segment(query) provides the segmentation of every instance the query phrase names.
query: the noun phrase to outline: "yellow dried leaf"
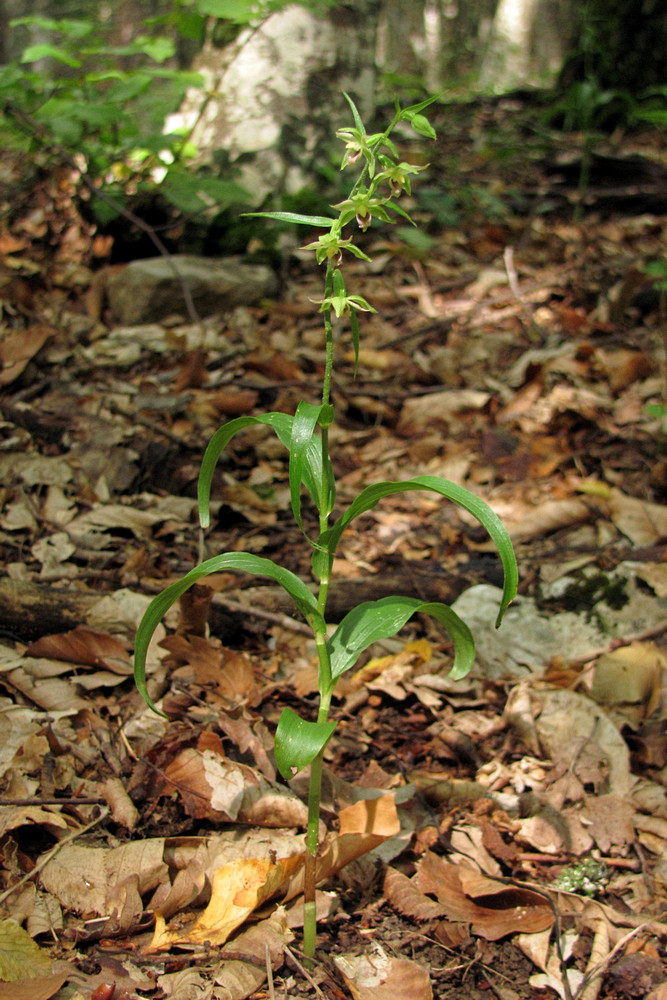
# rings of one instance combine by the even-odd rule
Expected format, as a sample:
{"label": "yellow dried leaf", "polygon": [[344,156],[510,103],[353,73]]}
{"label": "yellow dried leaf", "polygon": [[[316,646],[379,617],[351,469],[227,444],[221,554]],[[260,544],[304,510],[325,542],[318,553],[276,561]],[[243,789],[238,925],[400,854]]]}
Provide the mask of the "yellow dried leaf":
{"label": "yellow dried leaf", "polygon": [[263,858],[239,858],[220,867],[214,874],[211,898],[207,907],[190,927],[170,930],[160,914],[156,914],[156,925],[150,951],[166,950],[176,944],[202,944],[208,941],[213,947],[223,944],[232,933],[259,905],[279,892],[303,865],[303,854],[274,861]]}
{"label": "yellow dried leaf", "polygon": [[14,921],[6,919],[0,921],[0,979],[6,982],[15,982],[38,976],[50,975],[51,970],[51,961],[47,954],[35,943],[28,933]]}
{"label": "yellow dried leaf", "polygon": [[340,825],[340,835],[353,834],[373,835],[383,837],[389,837],[398,833],[400,829],[400,824],[393,795],[388,794],[372,799],[362,800],[342,810],[339,815]]}

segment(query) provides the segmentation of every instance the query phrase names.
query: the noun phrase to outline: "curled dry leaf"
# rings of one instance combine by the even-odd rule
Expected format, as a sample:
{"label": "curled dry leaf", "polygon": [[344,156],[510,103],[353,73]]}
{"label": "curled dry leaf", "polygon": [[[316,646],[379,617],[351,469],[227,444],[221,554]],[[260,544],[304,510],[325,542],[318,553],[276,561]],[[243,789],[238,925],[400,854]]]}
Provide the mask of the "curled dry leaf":
{"label": "curled dry leaf", "polygon": [[496,940],[509,934],[523,931],[531,933],[540,931],[552,926],[555,918],[551,907],[542,895],[524,888],[506,885],[482,875],[464,866],[451,864],[431,852],[427,852],[419,863],[416,879],[417,886],[425,893],[434,894],[445,909],[447,917],[452,921],[470,924],[473,933],[489,940]]}
{"label": "curled dry leaf", "polygon": [[48,339],[54,335],[56,331],[53,328],[39,324],[30,327],[5,339],[0,342],[0,385],[7,385],[13,382],[23,371],[30,360],[36,356]]}
{"label": "curled dry leaf", "polygon": [[168,867],[163,861],[164,840],[156,838],[143,841],[134,841],[118,847],[108,849],[102,847],[90,848],[67,843],[49,860],[40,873],[40,882],[45,890],[55,896],[64,908],[76,913],[100,916],[109,914],[122,895],[125,882],[129,883],[134,903],[144,893],[154,889],[168,878]]}
{"label": "curled dry leaf", "polygon": [[192,683],[210,688],[227,701],[235,704],[251,699],[258,691],[252,660],[244,653],[229,649],[199,635],[187,635],[177,634],[166,637],[159,645],[171,653],[170,663],[178,666],[171,677],[190,686]]}
{"label": "curled dry leaf", "polygon": [[394,908],[404,915],[419,920],[431,920],[444,917],[447,909],[440,903],[434,900],[421,891],[412,879],[393,868],[388,868],[384,880],[384,896]]}
{"label": "curled dry leaf", "polygon": [[163,789],[167,793],[177,790],[189,815],[199,819],[228,820],[269,827],[305,827],[307,820],[307,807],[286,787],[270,781],[253,768],[232,761],[209,749],[186,748],[169,764],[164,773],[167,780]]}
{"label": "curled dry leaf", "polygon": [[133,830],[136,825],[139,815],[135,806],[127,792],[121,779],[111,776],[101,783],[100,790],[110,808],[112,818],[115,822],[129,830]]}
{"label": "curled dry leaf", "polygon": [[432,1000],[433,995],[428,970],[415,962],[407,959],[389,957],[377,944],[373,955],[346,955],[336,956],[334,961],[352,995],[355,1000],[404,1000],[409,997],[413,1000]]}
{"label": "curled dry leaf", "polygon": [[339,815],[340,829],[340,835],[353,834],[369,834],[384,837],[394,836],[400,829],[400,824],[393,795],[388,794],[371,799],[362,800],[342,810]]}
{"label": "curled dry leaf", "polygon": [[121,675],[128,675],[132,673],[131,658],[122,643],[107,633],[81,625],[71,631],[42,637],[27,647],[25,655],[29,657],[46,657],[74,664],[102,668]]}
{"label": "curled dry leaf", "polygon": [[667,662],[654,642],[637,642],[602,655],[596,661],[591,692],[593,697],[599,704],[616,706],[623,705],[641,705],[647,718],[659,707],[662,693],[662,678]]}
{"label": "curled dry leaf", "polygon": [[241,925],[256,908],[285,888],[303,864],[304,854],[276,860],[261,858],[240,858],[224,865],[216,871],[213,877],[212,892],[209,904],[190,927],[185,928],[181,925],[170,930],[162,916],[157,912],[154,937],[150,947],[150,951],[161,951],[180,944],[202,944],[207,941],[213,946],[223,944],[234,930]]}

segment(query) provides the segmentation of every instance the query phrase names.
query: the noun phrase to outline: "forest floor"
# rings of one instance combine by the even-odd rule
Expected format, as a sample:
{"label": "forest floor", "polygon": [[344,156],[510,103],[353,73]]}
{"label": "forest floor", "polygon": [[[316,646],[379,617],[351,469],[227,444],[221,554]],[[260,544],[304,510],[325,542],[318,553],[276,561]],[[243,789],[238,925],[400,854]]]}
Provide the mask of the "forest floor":
{"label": "forest floor", "polygon": [[[199,462],[211,433],[229,417],[270,410],[292,412],[301,398],[317,402],[325,352],[316,307],[322,276],[308,258],[285,255],[280,298],[188,324],[182,317],[127,330],[110,323],[100,277],[109,246],[78,214],[76,177],[54,169],[5,204],[1,223],[0,538],[5,574],[0,583],[0,996],[18,998],[363,998],[604,998],[667,997],[667,745],[666,740],[667,477],[664,303],[646,264],[665,261],[667,209],[654,184],[667,173],[666,153],[655,135],[617,136],[597,149],[585,198],[578,200],[581,136],[538,138],[519,103],[509,100],[447,111],[422,196],[410,209],[425,235],[406,246],[388,226],[362,239],[373,265],[354,260],[345,273],[348,290],[365,295],[379,313],[363,317],[358,374],[348,333],[336,339],[332,447],[340,510],[368,483],[431,473],[466,485],[498,511],[513,538],[520,570],[520,595],[495,633],[501,567],[484,533],[459,509],[419,491],[388,498],[349,527],[336,560],[329,615],[336,621],[357,603],[395,592],[453,603],[477,635],[478,664],[465,680],[451,681],[452,644],[438,626],[420,620],[372,650],[336,690],[324,785],[318,961],[309,967],[300,956],[304,774],[286,785],[276,774],[271,738],[283,707],[314,714],[317,682],[313,644],[276,589],[233,574],[219,574],[161,625],[148,662],[149,689],[168,719],[150,713],[131,680],[133,634],[150,599],[198,559],[195,493]],[[235,437],[219,466],[205,554],[234,550],[262,554],[309,579],[310,547],[291,519],[285,452],[265,427]],[[5,177],[24,169],[5,155]]]}

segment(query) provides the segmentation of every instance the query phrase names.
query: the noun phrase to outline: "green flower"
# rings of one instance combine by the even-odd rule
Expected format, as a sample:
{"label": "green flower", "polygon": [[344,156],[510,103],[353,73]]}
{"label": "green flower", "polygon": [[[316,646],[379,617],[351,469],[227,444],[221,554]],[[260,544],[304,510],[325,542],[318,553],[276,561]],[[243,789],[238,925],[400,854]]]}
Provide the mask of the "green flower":
{"label": "green flower", "polygon": [[353,166],[362,155],[367,162],[370,176],[373,176],[375,168],[375,155],[372,148],[383,138],[383,134],[379,133],[370,136],[361,128],[349,127],[340,129],[336,133],[336,137],[345,142],[345,148],[341,165],[341,171],[347,166]]}
{"label": "green flower", "polygon": [[331,232],[321,235],[316,242],[310,243],[300,248],[306,250],[315,250],[317,263],[320,264],[329,259],[338,267],[342,261],[343,250],[350,251],[355,257],[368,261],[372,260],[366,254],[354,245],[351,238],[343,239],[338,230],[332,230]]}
{"label": "green flower", "polygon": [[379,156],[384,168],[375,178],[374,189],[381,181],[386,180],[390,185],[392,196],[397,197],[405,190],[408,195],[411,194],[410,179],[410,175],[415,175],[426,169],[426,166],[418,166],[404,162],[394,163],[387,157]]}
{"label": "green flower", "polygon": [[347,295],[342,274],[337,268],[333,273],[333,283],[332,294],[321,300],[313,300],[320,304],[320,313],[332,308],[338,318],[351,312],[350,310],[377,313],[376,309],[370,305],[364,297],[355,294]]}
{"label": "green flower", "polygon": [[373,217],[386,222],[392,221],[383,207],[387,200],[375,198],[368,189],[362,188],[357,192],[344,201],[332,207],[340,211],[340,224],[342,229],[352,218],[355,218],[360,228],[365,231],[369,226]]}

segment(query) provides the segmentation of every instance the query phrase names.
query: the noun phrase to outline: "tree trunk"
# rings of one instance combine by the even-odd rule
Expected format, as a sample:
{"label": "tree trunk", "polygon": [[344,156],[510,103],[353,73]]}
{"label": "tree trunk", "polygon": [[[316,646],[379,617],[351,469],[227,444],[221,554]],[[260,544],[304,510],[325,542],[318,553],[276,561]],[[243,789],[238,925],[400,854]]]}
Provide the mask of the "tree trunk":
{"label": "tree trunk", "polygon": [[479,76],[480,87],[498,94],[527,86],[544,85],[553,82],[561,68],[568,45],[569,32],[562,16],[568,4],[558,0],[499,0],[490,30],[487,48],[482,60]]}
{"label": "tree trunk", "polygon": [[374,107],[375,69],[374,61],[378,0],[358,0],[353,4],[338,4],[327,14],[318,17],[305,6],[295,5],[270,16],[257,27],[244,29],[231,42],[226,38],[221,49],[213,29],[192,68],[203,75],[206,86],[190,91],[179,114],[169,118],[167,128],[187,127],[199,152],[199,164],[225,162],[251,196],[252,204],[258,205],[274,192],[296,191],[312,183],[312,175],[322,157],[323,142],[330,145],[333,130],[339,125],[351,123],[351,114],[341,91],[348,91],[364,116]]}

